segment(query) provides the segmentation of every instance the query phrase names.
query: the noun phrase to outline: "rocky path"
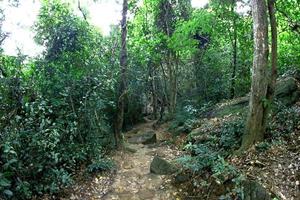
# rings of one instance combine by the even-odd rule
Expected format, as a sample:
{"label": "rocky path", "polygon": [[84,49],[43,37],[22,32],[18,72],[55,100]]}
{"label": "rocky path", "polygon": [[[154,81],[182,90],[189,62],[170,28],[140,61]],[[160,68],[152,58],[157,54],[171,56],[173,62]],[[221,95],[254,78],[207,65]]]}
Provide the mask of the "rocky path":
{"label": "rocky path", "polygon": [[[137,127],[132,131],[124,135],[130,143],[126,144],[125,150],[118,153],[113,159],[117,162],[119,167],[114,181],[111,187],[111,191],[103,198],[106,200],[142,200],[146,199],[161,200],[168,200],[177,199],[177,190],[170,184],[170,180],[165,176],[161,176],[150,173],[150,165],[155,155],[170,161],[180,155],[178,151],[171,148],[162,141],[169,135],[163,129],[155,130],[152,129],[152,121]],[[138,138],[142,135],[155,132],[158,141],[154,144],[145,145],[138,142],[144,142]],[[132,138],[136,138],[133,141]]]}
{"label": "rocky path", "polygon": [[[169,141],[170,135],[163,126],[154,131],[153,127],[153,122],[149,121],[145,123],[137,126],[129,132],[124,134],[125,140],[126,142],[122,151],[117,152],[113,157],[113,158],[117,165],[117,169],[115,174],[102,174],[96,175],[88,180],[89,181],[79,182],[68,192],[71,196],[61,199],[82,200],[148,200],[173,200],[180,199],[177,197],[178,191],[170,183],[171,179],[167,176],[150,173],[150,165],[154,157],[158,156],[168,161],[170,161],[180,156],[180,151],[176,150],[172,145],[168,145],[165,141]],[[155,138],[151,137],[155,134]]]}

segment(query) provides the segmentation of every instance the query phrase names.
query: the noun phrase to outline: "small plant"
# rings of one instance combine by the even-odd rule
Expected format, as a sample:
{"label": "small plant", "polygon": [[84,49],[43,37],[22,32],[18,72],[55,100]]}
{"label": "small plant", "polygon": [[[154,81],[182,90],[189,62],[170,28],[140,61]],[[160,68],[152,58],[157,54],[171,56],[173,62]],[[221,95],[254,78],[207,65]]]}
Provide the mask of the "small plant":
{"label": "small plant", "polygon": [[185,156],[177,159],[177,161],[185,167],[195,172],[199,172],[202,170],[211,168],[215,161],[218,157],[216,152],[214,152],[209,148],[205,145],[202,144],[198,145],[188,144],[187,146],[186,144],[185,150],[189,151],[193,156]]}
{"label": "small plant", "polygon": [[115,163],[113,161],[105,159],[101,159],[96,161],[95,161],[87,167],[87,172],[92,173],[94,173],[104,171],[113,170],[111,169],[115,168]]}
{"label": "small plant", "polygon": [[223,126],[220,133],[221,135],[220,140],[220,146],[227,150],[232,149],[239,147],[239,145],[241,141],[241,137],[243,133],[244,127],[244,121],[240,119],[232,122],[226,122]]}
{"label": "small plant", "polygon": [[287,108],[288,107],[282,107],[282,106],[277,109],[279,110],[274,117],[268,128],[272,138],[275,139],[280,137],[284,137],[291,133],[291,132],[299,130],[300,124],[300,110],[299,106],[295,106]]}
{"label": "small plant", "polygon": [[267,142],[262,142],[258,144],[255,146],[255,149],[259,152],[264,152],[268,150],[271,146],[271,144]]}
{"label": "small plant", "polygon": [[222,184],[225,182],[234,178],[238,175],[237,169],[224,160],[225,159],[219,156],[218,155],[218,159],[215,161],[213,166],[212,167],[213,176],[218,184]]}
{"label": "small plant", "polygon": [[2,196],[6,197],[10,198],[9,197],[13,196],[13,192],[9,189],[11,186],[11,182],[8,178],[7,179],[3,173],[0,173],[0,191],[2,194]]}

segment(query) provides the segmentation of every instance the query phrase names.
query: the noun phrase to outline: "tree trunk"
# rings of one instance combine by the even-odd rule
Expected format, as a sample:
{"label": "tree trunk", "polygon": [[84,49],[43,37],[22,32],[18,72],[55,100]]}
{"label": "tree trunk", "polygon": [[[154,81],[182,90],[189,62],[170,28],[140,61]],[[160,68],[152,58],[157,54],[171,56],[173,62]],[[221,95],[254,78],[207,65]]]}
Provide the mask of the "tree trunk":
{"label": "tree trunk", "polygon": [[266,120],[268,113],[267,105],[269,103],[267,99],[268,82],[268,72],[267,74],[268,66],[268,56],[269,52],[268,45],[268,29],[267,8],[265,0],[252,0],[252,13],[253,17],[254,39],[254,56],[252,74],[251,94],[250,99],[250,108],[245,130],[240,151],[246,150],[252,145],[257,142],[263,140],[266,128]]}
{"label": "tree trunk", "polygon": [[158,89],[157,82],[157,72],[156,68],[152,66],[151,68],[152,70],[152,88],[153,104],[153,118],[156,120],[158,117],[158,102],[157,87]]}
{"label": "tree trunk", "polygon": [[127,48],[126,44],[127,32],[127,20],[128,2],[127,0],[123,0],[123,9],[122,13],[121,30],[121,42],[120,63],[120,67],[121,77],[119,91],[119,96],[117,104],[118,108],[117,111],[117,115],[115,127],[115,142],[117,147],[119,147],[121,143],[121,133],[123,125],[124,120],[124,116],[125,98],[127,94],[127,82],[126,78],[127,68]]}
{"label": "tree trunk", "polygon": [[276,82],[277,74],[277,62],[278,54],[277,45],[278,47],[277,40],[277,24],[275,14],[275,1],[277,0],[268,0],[268,4],[269,14],[271,29],[271,40],[272,44],[271,55],[271,65],[272,69],[271,74],[271,78],[267,94],[267,98],[271,101],[273,100],[273,96],[274,96]]}
{"label": "tree trunk", "polygon": [[235,96],[236,75],[237,63],[237,38],[238,40],[237,34],[237,30],[236,21],[237,19],[234,12],[235,2],[235,0],[233,0],[232,3],[231,7],[231,11],[233,16],[233,37],[232,46],[233,50],[232,59],[232,66],[233,68],[231,80],[231,98],[234,98]]}
{"label": "tree trunk", "polygon": [[157,86],[157,72],[156,68],[152,62],[150,62],[148,63],[149,73],[149,77],[150,81],[149,82],[152,98],[152,102],[153,112],[151,114],[153,115],[151,116],[153,119],[157,119],[158,115],[158,103]]}
{"label": "tree trunk", "polygon": [[[168,63],[167,63],[169,75],[169,102],[169,113],[172,118],[175,113],[177,100],[177,73],[176,71],[177,67],[177,63],[175,67],[174,64],[171,60],[172,60],[172,53],[170,52],[168,57]],[[175,59],[177,59],[176,57]]]}

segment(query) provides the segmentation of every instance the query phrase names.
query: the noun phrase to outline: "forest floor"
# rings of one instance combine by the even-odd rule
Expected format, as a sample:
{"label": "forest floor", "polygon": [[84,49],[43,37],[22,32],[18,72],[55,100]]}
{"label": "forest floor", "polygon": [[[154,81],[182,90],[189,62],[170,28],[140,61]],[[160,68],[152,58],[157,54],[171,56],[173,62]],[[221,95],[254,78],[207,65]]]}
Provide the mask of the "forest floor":
{"label": "forest floor", "polygon": [[148,145],[138,144],[131,144],[126,142],[122,151],[117,151],[113,158],[117,165],[117,170],[111,173],[95,175],[91,180],[87,180],[77,183],[72,189],[71,194],[72,195],[64,199],[78,200],[76,199],[87,200],[99,199],[112,200],[142,200],[146,199],[161,200],[177,199],[178,192],[176,188],[172,186],[170,177],[162,175],[157,175],[150,172],[150,165],[155,155],[167,160],[172,160],[180,156],[180,152],[174,145],[168,144],[167,140],[172,136],[167,131],[166,126],[162,126],[155,130],[153,128],[153,121],[148,121],[148,122],[138,125],[132,130],[124,134],[126,140],[136,134],[151,131],[155,132],[157,139],[157,143]]}
{"label": "forest floor", "polygon": [[[113,152],[112,158],[117,165],[116,169],[110,172],[100,173],[88,178],[83,176],[82,180],[75,180],[76,184],[66,192],[67,196],[59,199],[66,200],[92,200],[96,199],[111,200],[142,200],[146,199],[159,200],[172,200],[181,199],[194,193],[198,194],[206,188],[197,188],[193,187],[193,181],[198,177],[192,177],[190,181],[176,187],[171,184],[172,180],[172,176],[163,176],[150,173],[150,165],[154,157],[158,156],[168,161],[171,161],[187,153],[178,148],[187,142],[187,134],[181,134],[175,141],[172,135],[168,130],[170,124],[164,124],[155,129],[153,127],[154,121],[147,121],[136,126],[130,131],[124,134],[125,144],[121,151]],[[270,194],[278,199],[287,200],[299,199],[300,193],[300,185],[299,187],[300,175],[299,171],[300,163],[300,128],[299,121],[297,127],[287,135],[285,139],[279,140],[282,142],[271,143],[269,148],[261,152],[254,148],[251,149],[241,157],[231,156],[226,160],[234,166],[250,180],[254,180],[264,186]],[[198,129],[207,134],[218,133],[226,123],[236,121],[240,114],[238,112],[234,115],[232,109],[227,109],[228,113],[222,109],[213,117],[200,119]],[[146,132],[152,132],[156,134],[157,142],[153,144],[145,145],[141,143],[130,143],[130,139]],[[300,101],[291,108],[300,114]],[[223,116],[216,116],[221,112]],[[211,196],[210,199],[218,199]]]}

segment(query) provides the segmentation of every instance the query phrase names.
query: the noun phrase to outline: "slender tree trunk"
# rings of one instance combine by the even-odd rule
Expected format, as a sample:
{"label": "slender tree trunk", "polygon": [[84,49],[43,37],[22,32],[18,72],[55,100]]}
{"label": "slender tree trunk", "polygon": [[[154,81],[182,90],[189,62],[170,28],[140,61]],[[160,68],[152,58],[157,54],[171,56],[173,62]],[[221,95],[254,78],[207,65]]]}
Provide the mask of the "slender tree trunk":
{"label": "slender tree trunk", "polygon": [[157,119],[158,113],[158,104],[157,87],[157,74],[156,69],[153,64],[154,63],[149,62],[148,64],[149,72],[150,83],[149,84],[151,88],[152,102],[153,109],[152,116],[153,119]]}
{"label": "slender tree trunk", "polygon": [[169,55],[170,53],[168,60],[168,64],[169,80],[169,101],[170,99],[169,106],[169,111],[171,116],[173,116],[175,113],[176,108],[177,94],[177,77],[176,68],[177,68],[171,60],[172,60],[172,54],[170,51]]}
{"label": "slender tree trunk", "polygon": [[152,66],[151,69],[152,67],[152,88],[153,104],[153,118],[156,119],[158,118],[158,102],[157,87],[158,87],[157,84],[157,73],[156,68]]}
{"label": "slender tree trunk", "polygon": [[234,12],[235,0],[233,0],[232,3],[231,7],[231,11],[233,15],[233,39],[232,46],[233,50],[232,59],[232,66],[233,68],[231,80],[232,81],[231,86],[231,98],[234,98],[235,96],[236,78],[237,60],[237,38],[238,40],[237,33],[237,28],[236,21],[237,19]]}
{"label": "slender tree trunk", "polygon": [[121,42],[120,63],[120,67],[121,77],[119,91],[119,96],[117,104],[118,108],[117,113],[118,111],[117,115],[115,127],[115,142],[117,147],[119,147],[121,143],[121,133],[123,125],[124,119],[124,113],[125,101],[127,93],[127,82],[126,78],[127,68],[127,48],[126,44],[127,32],[127,20],[128,2],[127,0],[123,0],[123,9],[122,13],[121,30]]}
{"label": "slender tree trunk", "polygon": [[269,52],[268,45],[268,28],[267,9],[266,0],[252,0],[252,9],[254,33],[254,55],[252,75],[251,93],[249,106],[250,108],[244,135],[242,141],[242,145],[239,151],[242,151],[248,148],[255,143],[263,140],[266,128],[266,120],[268,113],[267,105],[268,103],[266,98],[268,87],[268,72],[267,74],[268,66],[268,56]]}
{"label": "slender tree trunk", "polygon": [[270,22],[271,30],[271,40],[272,44],[271,55],[271,68],[272,66],[271,73],[271,79],[269,85],[267,96],[267,98],[271,101],[273,100],[273,96],[274,96],[276,82],[277,74],[278,51],[277,48],[278,44],[277,43],[277,36],[278,38],[277,31],[277,23],[275,15],[275,1],[277,0],[268,0],[268,5]]}

